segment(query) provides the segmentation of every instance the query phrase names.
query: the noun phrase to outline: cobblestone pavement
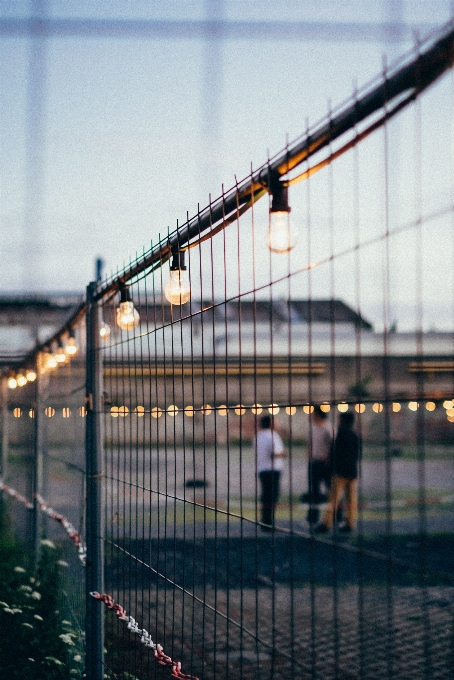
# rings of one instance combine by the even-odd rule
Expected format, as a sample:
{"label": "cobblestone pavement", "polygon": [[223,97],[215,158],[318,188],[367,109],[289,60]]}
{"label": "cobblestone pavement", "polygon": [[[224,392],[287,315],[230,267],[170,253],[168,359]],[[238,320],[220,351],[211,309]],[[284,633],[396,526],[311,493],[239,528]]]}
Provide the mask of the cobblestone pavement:
{"label": "cobblestone pavement", "polygon": [[218,610],[218,614],[176,591],[160,591],[144,595],[124,590],[122,595],[131,608],[136,607],[147,613],[149,620],[144,623],[170,656],[181,660],[184,671],[205,679],[254,680],[332,680],[453,680],[453,628],[454,588],[450,587],[365,587],[351,586],[339,588],[315,587],[290,588],[278,585],[273,588],[216,590],[209,588],[197,593],[199,597]]}

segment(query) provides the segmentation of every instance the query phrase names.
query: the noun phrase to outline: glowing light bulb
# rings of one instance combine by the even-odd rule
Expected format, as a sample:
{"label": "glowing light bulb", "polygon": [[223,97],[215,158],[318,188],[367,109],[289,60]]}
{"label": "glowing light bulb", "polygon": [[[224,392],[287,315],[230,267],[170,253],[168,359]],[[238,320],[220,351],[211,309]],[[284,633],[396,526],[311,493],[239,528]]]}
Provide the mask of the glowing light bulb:
{"label": "glowing light bulb", "polygon": [[55,356],[49,352],[44,353],[44,368],[47,369],[52,369],[54,368],[58,365]]}
{"label": "glowing light bulb", "polygon": [[7,381],[8,388],[13,389],[15,389],[17,386],[17,382],[16,378],[12,377],[9,377]]}
{"label": "glowing light bulb", "polygon": [[185,264],[185,252],[178,249],[178,247],[172,248],[172,261],[170,269],[170,277],[164,292],[166,299],[173,305],[182,305],[189,301],[191,292],[189,279]]}
{"label": "glowing light bulb", "polygon": [[28,381],[25,375],[21,374],[18,374],[16,377],[17,385],[20,387],[22,387],[26,385]]}
{"label": "glowing light bulb", "polygon": [[99,333],[102,341],[106,341],[110,336],[111,331],[110,327],[106,322],[102,322],[100,328]]}
{"label": "glowing light bulb", "polygon": [[27,370],[26,375],[27,380],[30,382],[34,382],[36,379],[37,375],[35,371],[31,369],[29,370]]}
{"label": "glowing light bulb", "polygon": [[120,302],[117,312],[116,318],[117,324],[122,330],[131,330],[135,328],[138,324],[140,319],[139,314],[133,305],[132,301],[127,301],[125,302]]}
{"label": "glowing light bulb", "polygon": [[293,249],[297,242],[299,234],[297,229],[290,217],[290,213],[291,209],[288,202],[288,187],[280,180],[278,176],[271,176],[270,181],[270,192],[272,196],[272,203],[270,211],[268,235],[268,246],[271,251],[279,254],[286,253]]}
{"label": "glowing light bulb", "polygon": [[67,357],[65,350],[62,345],[59,345],[55,354],[54,357],[57,363],[60,364],[64,363],[66,361]]}
{"label": "glowing light bulb", "polygon": [[298,231],[290,217],[288,212],[279,211],[270,213],[270,221],[268,233],[268,246],[271,251],[279,254],[286,253],[293,249],[298,240]]}
{"label": "glowing light bulb", "polygon": [[186,271],[170,271],[170,277],[165,289],[165,298],[173,305],[181,305],[186,303],[190,298],[190,282]]}
{"label": "glowing light bulb", "polygon": [[135,309],[129,293],[129,289],[127,286],[123,285],[120,290],[120,302],[116,312],[116,324],[123,330],[132,330],[139,324],[140,318],[138,311]]}
{"label": "glowing light bulb", "polygon": [[65,346],[65,352],[69,357],[73,356],[77,353],[78,349],[75,340],[74,333],[75,332],[71,331]]}

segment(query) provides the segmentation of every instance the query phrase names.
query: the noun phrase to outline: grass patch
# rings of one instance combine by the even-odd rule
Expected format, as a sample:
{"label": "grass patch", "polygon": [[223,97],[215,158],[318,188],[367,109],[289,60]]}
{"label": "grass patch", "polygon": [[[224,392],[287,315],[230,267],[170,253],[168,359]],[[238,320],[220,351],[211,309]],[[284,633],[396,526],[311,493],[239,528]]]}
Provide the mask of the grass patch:
{"label": "grass patch", "polygon": [[72,631],[70,622],[61,621],[59,609],[59,582],[58,551],[50,541],[43,541],[41,556],[37,574],[33,573],[26,551],[15,538],[11,531],[4,501],[0,498],[0,631],[0,666],[1,676],[13,680],[68,680],[72,678],[82,677],[82,656],[70,650],[76,649],[76,634]]}

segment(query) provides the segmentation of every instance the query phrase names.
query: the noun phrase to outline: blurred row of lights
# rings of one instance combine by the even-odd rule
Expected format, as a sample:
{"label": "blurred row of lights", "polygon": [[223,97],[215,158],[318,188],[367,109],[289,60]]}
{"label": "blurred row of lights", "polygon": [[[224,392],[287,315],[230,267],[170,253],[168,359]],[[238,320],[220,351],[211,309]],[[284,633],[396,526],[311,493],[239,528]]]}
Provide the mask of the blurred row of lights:
{"label": "blurred row of lights", "polygon": [[[238,416],[243,416],[247,411],[247,407],[242,404],[231,406],[224,404],[216,407],[206,403],[198,409],[193,406],[187,406],[183,409],[179,409],[174,403],[164,409],[154,406],[150,412],[153,418],[159,418],[165,413],[171,416],[176,416],[180,411],[191,418],[199,411],[203,416],[208,416],[215,411],[221,416],[226,416],[230,410]],[[275,417],[281,410],[279,404],[271,404],[267,407],[260,404],[254,404],[250,408],[251,412],[257,416],[266,411]],[[109,413],[113,418],[124,417],[130,414],[128,406],[112,406]],[[447,418],[454,418],[454,400],[446,399],[443,403],[443,407],[446,411]],[[298,406],[285,406],[284,410],[287,415],[292,416],[298,412]],[[409,401],[407,405],[410,411],[416,411],[423,405],[416,401]],[[351,407],[346,402],[342,402],[336,406],[340,413],[345,413]],[[144,406],[136,406],[132,412],[141,417],[145,415],[146,411]],[[435,411],[438,405],[433,401],[426,401],[425,405],[426,411]],[[374,413],[383,413],[384,405],[377,402],[371,406]],[[303,413],[309,415],[314,412],[314,405],[306,404],[302,407]],[[393,401],[391,407],[394,413],[401,411],[403,405],[397,401]],[[364,413],[367,404],[355,404],[353,408],[358,413]],[[45,414],[50,417],[55,416],[55,409],[49,405],[45,410]],[[68,406],[62,409],[63,418],[71,417],[71,410]],[[23,414],[22,408],[16,407],[13,412],[15,418],[20,418]],[[321,410],[328,414],[331,409],[330,404],[320,404]],[[81,406],[78,410],[79,415],[83,417],[87,414],[85,407]],[[34,412],[31,408],[29,412],[30,417],[34,418]]]}
{"label": "blurred row of lights", "polygon": [[[152,417],[156,419],[161,417],[165,413],[173,418],[180,413],[192,418],[198,411],[204,416],[209,416],[215,411],[221,416],[227,416],[230,411],[239,416],[245,415],[248,409],[242,403],[232,407],[223,404],[216,407],[206,404],[198,409],[191,405],[181,409],[176,405],[171,405],[164,409],[153,407],[150,412]],[[272,404],[268,406],[263,406],[258,403],[249,408],[253,415],[259,415],[264,411],[276,416],[282,409],[278,404]],[[127,406],[112,406],[110,410],[111,417],[115,418],[128,416],[131,411]],[[454,423],[454,400],[444,400],[443,404],[449,421]],[[147,411],[143,406],[139,405],[131,412],[138,417],[143,417]],[[299,411],[297,406],[287,406],[283,409],[287,415],[293,416]],[[377,402],[372,405],[372,410],[376,413],[382,413],[385,405]],[[358,413],[364,413],[366,409],[366,404],[356,403],[353,409]],[[408,404],[409,410],[414,411],[418,410],[422,404],[411,400]],[[19,406],[13,409],[13,416],[18,418],[26,413]],[[309,416],[314,410],[314,405],[303,405],[302,411]],[[424,404],[427,411],[434,411],[437,407],[435,402],[429,401]],[[398,402],[392,402],[392,411],[396,413],[401,411],[403,405]],[[349,404],[344,402],[337,405],[337,409],[342,413],[349,409]],[[70,407],[63,407],[62,412],[63,418],[69,418],[72,414]],[[53,417],[57,411],[52,407],[46,407],[45,416]],[[331,410],[331,405],[322,403],[321,410],[327,413]],[[77,412],[81,417],[85,417],[86,413],[85,407],[80,407]],[[34,418],[34,409],[29,409],[29,417]]]}
{"label": "blurred row of lights", "polygon": [[[231,407],[224,404],[216,407],[206,404],[198,409],[190,405],[181,410],[187,417],[193,417],[197,411],[206,417],[215,411],[221,416],[227,416],[230,411],[240,416],[245,415],[248,409],[242,404]],[[255,404],[250,409],[253,415],[259,415],[264,411],[272,415],[276,415],[281,411],[281,407],[277,404],[266,406]],[[150,412],[153,418],[160,418],[165,412],[172,417],[176,416],[180,411],[179,406],[171,405],[164,410],[159,407],[153,407]],[[112,417],[125,417],[130,413],[127,406],[112,406],[110,412]],[[454,416],[454,401],[445,401],[443,405],[449,418]],[[353,407],[356,412],[363,414],[366,410],[366,403],[356,403]],[[286,414],[292,416],[298,412],[298,406],[286,406],[284,409]],[[379,402],[372,404],[372,410],[376,413],[384,412],[384,405]],[[409,401],[408,410],[416,411],[420,408],[421,404],[415,401]],[[435,402],[429,400],[425,405],[426,411],[433,412],[437,407]],[[350,405],[344,402],[337,405],[338,412],[348,412]],[[314,410],[314,405],[303,405],[302,411],[309,416]],[[399,402],[392,402],[392,411],[396,413],[401,411],[403,405]],[[134,411],[140,418],[146,414],[143,406],[137,406]],[[319,408],[327,414],[331,409],[330,404],[322,404]]]}
{"label": "blurred row of lights", "polygon": [[[26,415],[26,410],[17,407],[13,409],[13,415],[16,419]],[[49,406],[44,409],[44,413],[48,418],[52,417],[56,415],[56,411],[53,407]],[[62,414],[63,418],[68,418],[72,416],[72,410],[68,407],[62,407]],[[77,408],[77,413],[82,417],[86,417],[86,410],[84,406]],[[35,411],[32,407],[28,411],[28,415],[31,419],[35,417]]]}
{"label": "blurred row of lights", "polygon": [[[74,356],[78,351],[73,330],[71,329],[64,345],[62,337],[56,341],[54,352],[49,348],[45,348],[38,356],[38,364],[40,372],[44,373],[47,370],[53,369],[65,363]],[[22,387],[35,381],[37,377],[37,373],[32,367],[18,372],[10,374],[7,379],[7,384],[9,389],[14,389]]]}

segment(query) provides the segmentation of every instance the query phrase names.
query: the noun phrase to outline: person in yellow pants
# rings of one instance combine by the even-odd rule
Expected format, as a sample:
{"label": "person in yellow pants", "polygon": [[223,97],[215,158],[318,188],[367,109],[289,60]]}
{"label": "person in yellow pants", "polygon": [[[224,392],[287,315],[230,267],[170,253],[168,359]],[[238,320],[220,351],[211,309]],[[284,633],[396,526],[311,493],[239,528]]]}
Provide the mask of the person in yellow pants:
{"label": "person in yellow pants", "polygon": [[348,533],[354,530],[357,517],[357,488],[358,466],[361,446],[360,439],[353,429],[354,421],[354,412],[348,411],[340,415],[340,422],[333,449],[332,468],[332,476],[329,500],[329,506],[324,515],[322,523],[314,529],[316,533],[326,533],[332,528],[335,514],[338,508],[341,498],[345,493],[345,511],[346,523],[338,531]]}

